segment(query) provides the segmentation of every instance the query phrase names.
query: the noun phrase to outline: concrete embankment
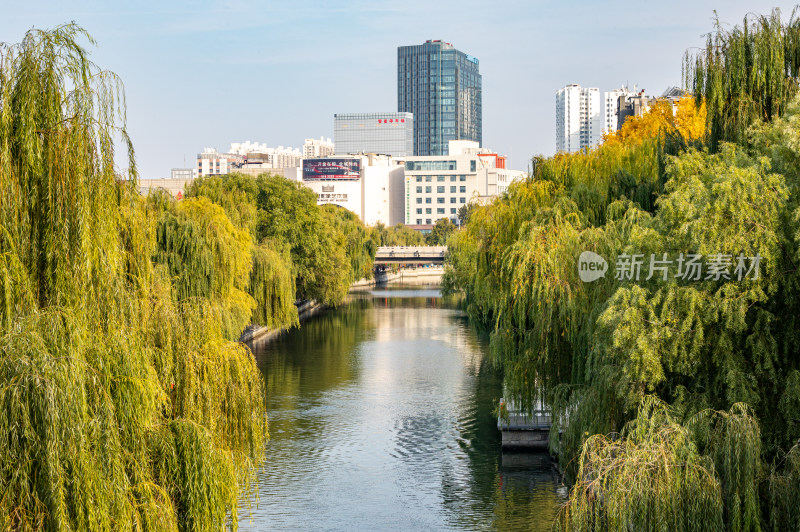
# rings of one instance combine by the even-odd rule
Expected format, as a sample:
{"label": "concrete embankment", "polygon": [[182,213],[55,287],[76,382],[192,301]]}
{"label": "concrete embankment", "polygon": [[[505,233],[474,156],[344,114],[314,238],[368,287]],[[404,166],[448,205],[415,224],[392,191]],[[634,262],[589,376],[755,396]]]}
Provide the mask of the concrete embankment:
{"label": "concrete embankment", "polygon": [[[382,272],[376,273],[374,279],[362,279],[350,285],[351,290],[391,284],[418,285],[439,285],[444,271],[443,267],[412,268],[401,269],[396,272]],[[241,342],[267,341],[277,336],[287,329],[271,329],[261,326],[250,326],[242,334],[239,340]],[[325,306],[315,301],[306,301],[298,306],[298,315],[300,323],[324,310]]]}
{"label": "concrete embankment", "polygon": [[[249,326],[242,334],[239,340],[241,342],[267,341],[277,336],[287,329],[272,329],[262,326]],[[322,311],[326,305],[313,301],[306,301],[298,305],[298,318],[301,323]]]}

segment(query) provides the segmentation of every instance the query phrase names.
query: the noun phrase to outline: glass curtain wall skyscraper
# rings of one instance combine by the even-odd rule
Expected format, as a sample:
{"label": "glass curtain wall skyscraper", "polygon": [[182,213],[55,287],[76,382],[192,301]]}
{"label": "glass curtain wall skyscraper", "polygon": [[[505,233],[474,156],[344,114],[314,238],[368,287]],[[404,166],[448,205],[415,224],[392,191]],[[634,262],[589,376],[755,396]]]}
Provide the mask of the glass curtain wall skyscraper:
{"label": "glass curtain wall skyscraper", "polygon": [[468,140],[475,141],[482,145],[482,84],[478,59],[457,50],[451,44],[437,40],[430,40],[421,45],[398,47],[398,111],[414,113],[414,154],[420,156],[448,154],[448,141],[453,140]]}

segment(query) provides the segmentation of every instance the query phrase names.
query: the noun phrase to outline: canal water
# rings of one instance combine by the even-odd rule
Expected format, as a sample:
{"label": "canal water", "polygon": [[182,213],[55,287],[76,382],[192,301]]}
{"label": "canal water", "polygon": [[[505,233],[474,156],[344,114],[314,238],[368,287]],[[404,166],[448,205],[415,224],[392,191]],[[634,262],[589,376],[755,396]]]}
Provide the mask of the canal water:
{"label": "canal water", "polygon": [[267,402],[271,439],[266,448],[266,464],[258,473],[257,494],[244,501],[240,517],[241,530],[548,530],[568,491],[561,485],[546,454],[502,453],[493,410],[502,392],[502,378],[487,360],[487,339],[475,331],[454,300],[441,297],[437,289],[405,289],[389,288],[354,294],[342,307],[324,313],[270,342],[251,346],[267,383]]}

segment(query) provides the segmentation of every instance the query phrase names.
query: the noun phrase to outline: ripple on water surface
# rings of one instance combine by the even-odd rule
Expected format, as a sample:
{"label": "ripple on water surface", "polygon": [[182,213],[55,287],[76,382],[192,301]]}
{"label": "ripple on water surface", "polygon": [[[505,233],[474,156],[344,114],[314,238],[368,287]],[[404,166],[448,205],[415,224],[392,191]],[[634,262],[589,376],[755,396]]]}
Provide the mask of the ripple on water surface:
{"label": "ripple on water surface", "polygon": [[252,514],[243,508],[240,523],[241,530],[374,530],[517,529],[549,530],[558,505],[565,499],[546,455],[502,455],[492,410],[501,392],[501,378],[483,359],[487,344],[468,324],[463,314],[438,297],[438,290],[375,290],[313,320],[267,344],[253,347],[267,383],[267,398],[271,435],[264,467],[258,472],[258,498],[251,500]]}

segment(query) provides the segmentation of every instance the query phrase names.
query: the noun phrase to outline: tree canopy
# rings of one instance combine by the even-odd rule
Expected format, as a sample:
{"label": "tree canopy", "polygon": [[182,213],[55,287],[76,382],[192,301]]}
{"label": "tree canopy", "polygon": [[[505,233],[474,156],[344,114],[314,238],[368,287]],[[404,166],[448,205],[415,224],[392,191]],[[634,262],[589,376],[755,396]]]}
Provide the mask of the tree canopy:
{"label": "tree canopy", "polygon": [[[10,530],[214,530],[235,526],[240,491],[250,485],[268,436],[263,379],[248,348],[230,341],[249,320],[252,300],[245,291],[251,271],[249,237],[229,221],[223,209],[202,198],[179,203],[166,197],[139,198],[134,154],[125,129],[124,96],[119,78],[94,66],[80,42],[92,38],[72,23],[48,31],[30,30],[20,44],[0,46],[0,294],[0,487],[0,527]],[[118,175],[114,163],[119,138],[129,157],[125,176]]]}
{"label": "tree canopy", "polygon": [[[465,228],[450,238],[444,286],[466,292],[468,312],[492,330],[492,358],[504,368],[506,396],[529,409],[541,399],[554,410],[551,444],[574,484],[558,525],[571,530],[635,529],[640,530],[784,530],[800,528],[800,490],[798,462],[800,359],[797,352],[798,259],[800,255],[800,148],[800,98],[796,95],[797,73],[793,58],[800,57],[796,18],[783,24],[777,12],[728,31],[718,25],[707,49],[685,67],[695,99],[683,99],[675,116],[663,102],[589,152],[535,158],[532,179],[510,185],[507,194],[471,213]],[[605,259],[608,271],[590,282],[582,280],[579,259],[587,251]]]}

